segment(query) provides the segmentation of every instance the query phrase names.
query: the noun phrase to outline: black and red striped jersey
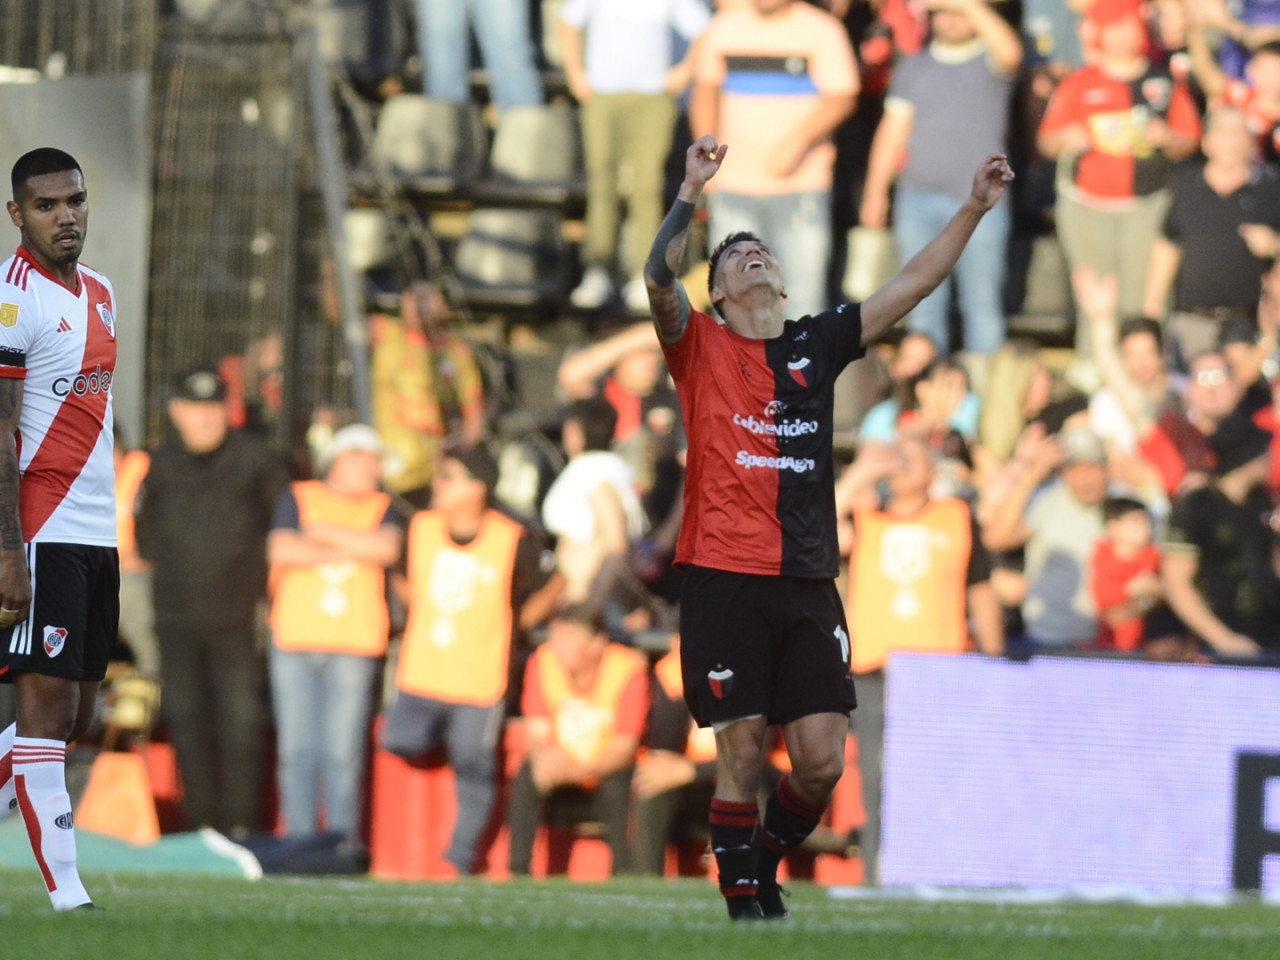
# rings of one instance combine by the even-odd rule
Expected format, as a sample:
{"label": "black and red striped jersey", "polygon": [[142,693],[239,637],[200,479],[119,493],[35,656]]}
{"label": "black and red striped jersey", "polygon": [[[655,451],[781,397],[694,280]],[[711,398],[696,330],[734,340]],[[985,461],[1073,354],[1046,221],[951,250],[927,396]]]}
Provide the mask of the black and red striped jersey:
{"label": "black and red striped jersey", "polygon": [[839,565],[835,510],[832,448],[834,385],[838,373],[863,354],[860,306],[848,303],[830,311],[786,322],[781,336],[763,341],[742,337],[707,314],[694,310],[681,340],[663,348],[679,394],[688,440],[684,514],[675,562],[745,573],[822,578],[835,578]]}

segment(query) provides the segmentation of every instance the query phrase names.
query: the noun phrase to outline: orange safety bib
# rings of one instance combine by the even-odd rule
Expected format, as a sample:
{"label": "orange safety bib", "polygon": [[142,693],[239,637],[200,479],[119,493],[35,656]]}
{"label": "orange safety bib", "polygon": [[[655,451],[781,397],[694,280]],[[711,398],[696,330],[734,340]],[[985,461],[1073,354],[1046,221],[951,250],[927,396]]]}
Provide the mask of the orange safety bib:
{"label": "orange safety bib", "polygon": [[847,614],[851,630],[853,672],[864,673],[883,668],[891,652],[905,650],[962,653],[968,641],[966,614],[966,576],[972,543],[968,506],[961,500],[943,499],[930,501],[922,511],[909,517],[899,517],[877,510],[855,510],[856,543],[851,562]]}
{"label": "orange safety bib", "polygon": [[552,721],[556,742],[571,755],[588,765],[601,755],[615,731],[618,705],[624,691],[637,674],[642,674],[648,669],[644,655],[632,649],[612,643],[606,647],[591,688],[584,691],[574,688],[570,676],[547,646],[540,647],[530,658],[527,674],[540,688]]}
{"label": "orange safety bib", "polygon": [[[385,595],[385,571],[370,563],[346,561],[305,566],[273,565],[271,575],[273,594],[270,621],[275,645],[283,650],[328,652],[374,657],[383,655],[388,647],[389,617]],[[338,494],[320,480],[295,482],[292,486],[303,529],[312,524],[327,524],[372,532],[380,526],[392,499],[381,491],[355,497]]]}
{"label": "orange safety bib", "polygon": [[505,692],[513,629],[512,582],[518,545],[523,529],[518,523],[496,511],[487,511],[476,539],[461,547],[450,538],[443,515],[433,510],[416,514],[409,531],[408,576],[411,594],[408,619],[397,675],[397,688],[413,695],[450,702],[487,706],[498,702]]}

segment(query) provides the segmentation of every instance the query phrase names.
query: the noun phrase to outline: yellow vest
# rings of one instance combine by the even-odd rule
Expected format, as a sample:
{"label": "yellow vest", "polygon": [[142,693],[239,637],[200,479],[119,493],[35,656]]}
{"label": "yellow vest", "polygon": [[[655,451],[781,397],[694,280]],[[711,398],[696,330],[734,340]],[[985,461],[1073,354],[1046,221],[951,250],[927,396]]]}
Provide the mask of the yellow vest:
{"label": "yellow vest", "polygon": [[499,702],[505,692],[513,629],[512,584],[517,548],[523,529],[517,522],[492,509],[486,513],[477,537],[463,547],[450,538],[444,516],[436,510],[418,513],[411,522],[408,547],[409,615],[398,667],[397,687],[408,694],[449,702],[486,706]]}
{"label": "yellow vest", "polygon": [[852,668],[855,673],[864,673],[883,668],[891,651],[963,652],[968,640],[966,615],[967,571],[972,544],[969,508],[963,501],[952,499],[931,500],[921,512],[905,518],[877,510],[855,510],[856,545],[851,560],[847,615],[851,630]]}
{"label": "yellow vest", "polygon": [[[273,594],[270,622],[275,645],[283,650],[327,652],[376,657],[384,654],[387,648],[389,621],[385,592],[385,571],[376,564],[346,561],[311,565],[273,565],[271,575]],[[300,525],[327,524],[365,531],[378,530],[392,499],[381,490],[358,496],[341,495],[319,480],[295,482],[291,488],[298,506]]]}
{"label": "yellow vest", "polygon": [[553,724],[555,740],[566,752],[588,765],[601,755],[615,731],[618,704],[629,683],[647,670],[647,660],[638,651],[612,642],[606,646],[592,685],[588,690],[580,691],[573,686],[571,678],[547,646],[540,647],[530,658],[526,673],[530,681],[538,684]]}

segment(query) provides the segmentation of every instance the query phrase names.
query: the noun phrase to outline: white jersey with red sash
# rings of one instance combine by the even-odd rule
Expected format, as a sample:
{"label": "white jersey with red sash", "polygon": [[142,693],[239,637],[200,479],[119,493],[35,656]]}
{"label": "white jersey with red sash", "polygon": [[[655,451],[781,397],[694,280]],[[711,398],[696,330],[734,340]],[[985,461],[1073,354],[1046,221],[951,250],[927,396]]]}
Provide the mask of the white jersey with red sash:
{"label": "white jersey with red sash", "polygon": [[19,423],[20,513],[24,539],[29,542],[59,542],[111,547],[116,545],[111,386],[117,354],[114,293],[106,276],[79,264],[74,290],[44,271],[24,247],[0,265],[0,376],[24,379],[23,407]]}

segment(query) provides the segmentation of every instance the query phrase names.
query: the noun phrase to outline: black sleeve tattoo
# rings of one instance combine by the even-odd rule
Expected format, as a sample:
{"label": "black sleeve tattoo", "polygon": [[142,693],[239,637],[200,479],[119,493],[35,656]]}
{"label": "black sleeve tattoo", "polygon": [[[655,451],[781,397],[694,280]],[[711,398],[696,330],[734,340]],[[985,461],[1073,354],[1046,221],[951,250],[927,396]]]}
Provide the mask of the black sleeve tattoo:
{"label": "black sleeve tattoo", "polygon": [[670,285],[677,279],[673,268],[668,262],[668,252],[672,243],[678,241],[680,245],[679,253],[683,252],[685,238],[696,205],[677,199],[661,225],[650,251],[646,266],[648,274],[658,286],[665,287]]}
{"label": "black sleeve tattoo", "polygon": [[674,264],[678,264],[682,256],[695,205],[686,201],[677,199],[659,229],[646,263],[646,276],[650,283],[649,290],[654,322],[660,338],[667,343],[674,343],[680,339],[688,322],[690,307],[687,295],[676,277]]}
{"label": "black sleeve tattoo", "polygon": [[23,381],[9,378],[0,378],[0,431],[4,432],[0,440],[0,549],[17,550],[23,547],[23,537],[19,515],[19,494],[20,470],[15,437],[22,407]]}

